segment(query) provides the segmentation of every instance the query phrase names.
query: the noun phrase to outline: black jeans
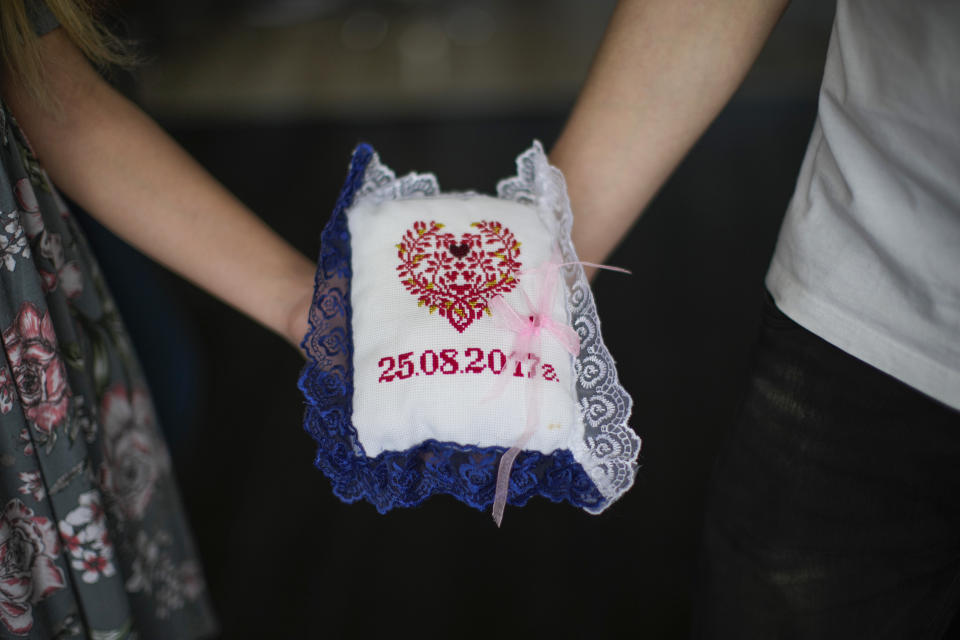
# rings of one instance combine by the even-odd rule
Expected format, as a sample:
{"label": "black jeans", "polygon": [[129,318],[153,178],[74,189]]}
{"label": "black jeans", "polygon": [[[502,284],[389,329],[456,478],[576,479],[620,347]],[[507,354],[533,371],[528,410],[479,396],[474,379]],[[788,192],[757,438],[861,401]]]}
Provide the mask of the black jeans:
{"label": "black jeans", "polygon": [[706,515],[694,637],[762,639],[772,638],[919,639],[943,637],[960,603],[960,414],[849,355],[794,323],[768,299],[749,387],[739,419],[724,443],[716,464]]}

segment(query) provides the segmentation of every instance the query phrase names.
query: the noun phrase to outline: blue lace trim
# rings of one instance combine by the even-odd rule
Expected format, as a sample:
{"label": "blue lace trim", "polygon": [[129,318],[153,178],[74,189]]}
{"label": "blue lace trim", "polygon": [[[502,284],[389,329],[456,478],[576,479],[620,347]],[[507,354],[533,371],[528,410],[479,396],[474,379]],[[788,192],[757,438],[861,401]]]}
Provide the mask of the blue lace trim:
{"label": "blue lace trim", "polygon": [[[351,247],[345,212],[364,182],[365,170],[375,152],[363,143],[355,150],[347,179],[331,217],[323,231],[309,331],[301,344],[309,356],[297,384],[308,402],[303,427],[319,444],[314,464],[331,480],[335,495],[348,504],[365,497],[382,514],[397,506],[412,507],[435,494],[448,494],[477,509],[484,510],[493,503],[498,464],[505,447],[487,448],[430,440],[405,451],[386,451],[374,458],[367,457],[351,422],[353,389],[353,353],[350,297]],[[549,455],[534,451],[523,451],[517,457],[510,476],[508,504],[522,507],[532,496],[541,495],[556,503],[565,500],[576,506],[595,510],[607,502],[568,450],[558,450]]]}

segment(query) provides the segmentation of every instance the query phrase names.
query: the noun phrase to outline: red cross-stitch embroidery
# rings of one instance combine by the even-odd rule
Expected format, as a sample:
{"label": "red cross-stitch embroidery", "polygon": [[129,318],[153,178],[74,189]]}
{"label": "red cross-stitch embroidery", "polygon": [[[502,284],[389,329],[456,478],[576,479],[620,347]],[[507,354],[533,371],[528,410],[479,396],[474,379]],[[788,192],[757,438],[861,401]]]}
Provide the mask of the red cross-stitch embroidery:
{"label": "red cross-stitch embroidery", "polygon": [[401,281],[406,289],[417,298],[419,306],[426,306],[430,314],[437,312],[461,333],[485,312],[489,314],[488,302],[493,296],[505,294],[515,288],[520,267],[520,243],[509,229],[494,221],[481,221],[470,224],[477,231],[462,233],[459,237],[452,233],[443,231],[444,225],[434,221],[428,222],[418,221],[404,235],[397,247],[400,263],[397,269]]}

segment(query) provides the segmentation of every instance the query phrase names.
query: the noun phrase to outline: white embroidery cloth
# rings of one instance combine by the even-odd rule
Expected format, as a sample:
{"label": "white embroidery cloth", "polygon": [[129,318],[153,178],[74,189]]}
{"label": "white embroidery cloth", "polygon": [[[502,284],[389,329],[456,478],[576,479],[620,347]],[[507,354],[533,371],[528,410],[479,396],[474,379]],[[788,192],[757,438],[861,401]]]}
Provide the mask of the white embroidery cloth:
{"label": "white embroidery cloth", "polygon": [[[354,366],[353,422],[366,454],[372,457],[386,450],[405,450],[428,439],[477,445],[511,447],[526,427],[526,384],[539,384],[542,401],[542,423],[526,448],[546,453],[568,448],[583,437],[575,393],[571,357],[561,345],[548,338],[541,339],[540,362],[522,355],[519,372],[515,363],[507,365],[515,335],[499,327],[484,309],[496,291],[513,286],[502,295],[521,315],[527,312],[523,291],[534,301],[539,294],[536,279],[523,273],[550,259],[554,239],[531,207],[486,196],[471,195],[360,203],[348,212],[352,252],[352,287]],[[398,271],[408,250],[401,250],[406,233],[413,233],[418,266],[410,277]],[[518,245],[514,268],[500,267],[506,246],[503,237]],[[556,295],[553,317],[566,320],[566,296]],[[489,273],[509,280],[501,287],[487,286]],[[461,310],[455,303],[465,298],[477,306]],[[497,376],[507,376],[506,384],[495,390]],[[402,283],[416,278],[413,290]],[[480,282],[479,293],[471,283],[474,277]],[[433,284],[434,294],[418,283]],[[479,310],[479,317],[471,318],[470,309]],[[501,225],[499,233],[485,223]],[[426,294],[434,303],[420,301]]]}

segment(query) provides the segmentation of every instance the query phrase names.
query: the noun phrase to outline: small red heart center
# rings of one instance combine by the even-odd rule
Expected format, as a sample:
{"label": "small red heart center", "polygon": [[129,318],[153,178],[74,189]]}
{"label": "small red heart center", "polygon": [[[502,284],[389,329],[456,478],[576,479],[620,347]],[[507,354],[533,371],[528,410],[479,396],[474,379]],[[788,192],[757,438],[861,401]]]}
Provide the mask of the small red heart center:
{"label": "small red heart center", "polygon": [[447,247],[451,254],[457,258],[462,258],[466,256],[470,251],[470,245],[467,243],[463,243],[459,244],[451,244]]}

